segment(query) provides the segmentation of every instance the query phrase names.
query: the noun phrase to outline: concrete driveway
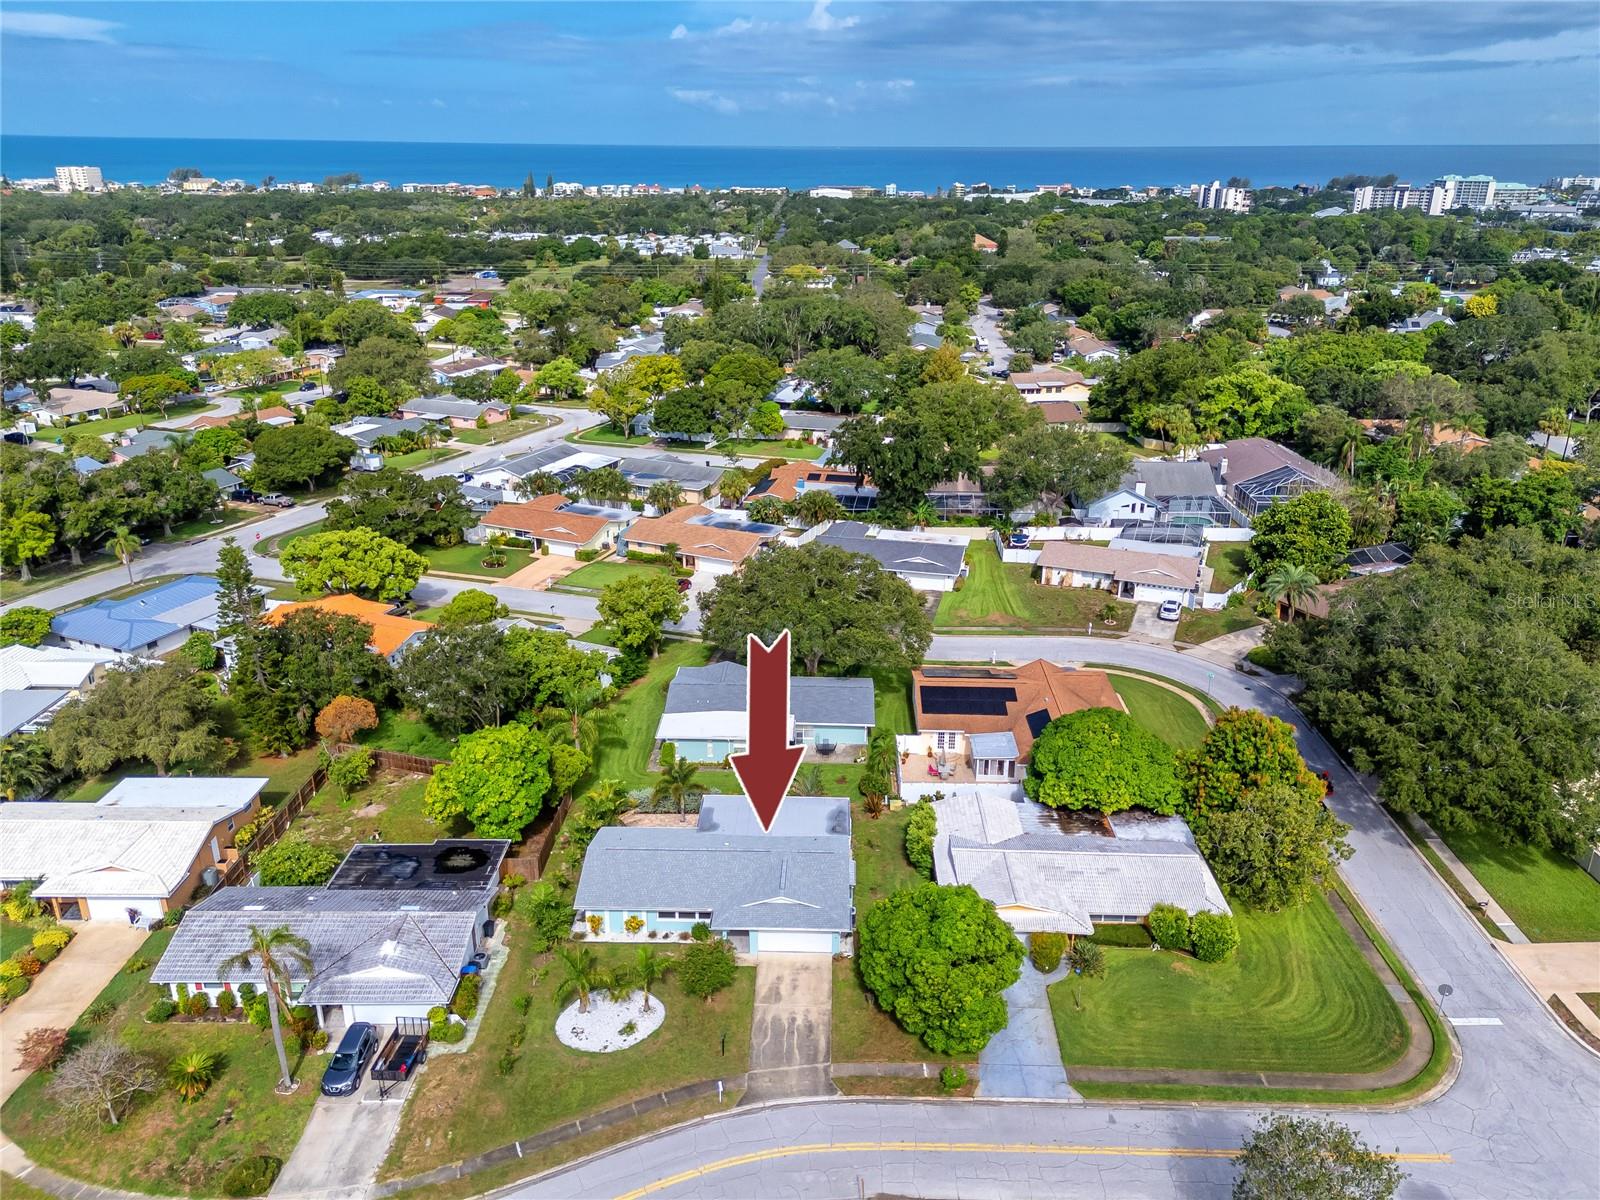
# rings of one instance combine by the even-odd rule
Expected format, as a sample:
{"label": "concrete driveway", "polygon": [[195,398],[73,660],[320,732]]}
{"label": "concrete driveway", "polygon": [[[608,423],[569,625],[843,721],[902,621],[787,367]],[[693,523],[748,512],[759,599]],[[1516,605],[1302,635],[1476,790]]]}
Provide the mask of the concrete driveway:
{"label": "concrete driveway", "polygon": [[1168,645],[1175,641],[1177,622],[1161,620],[1157,615],[1159,605],[1152,603],[1138,603],[1135,608],[1129,631],[1132,636]]}
{"label": "concrete driveway", "polygon": [[1004,992],[1009,1018],[1007,1027],[992,1037],[980,1054],[978,1097],[1070,1099],[1078,1097],[1068,1081],[1046,991],[1047,985],[1065,976],[1065,967],[1049,976],[1041,975],[1025,958],[1019,980]]}
{"label": "concrete driveway", "polygon": [[0,1104],[28,1077],[16,1064],[16,1043],[34,1028],[68,1028],[143,943],[148,934],[143,929],[111,922],[86,922],[73,926],[76,937],[35,979],[28,992],[8,1006],[4,1015],[4,1028],[0,1040]]}
{"label": "concrete driveway", "polygon": [[828,1074],[831,1060],[831,957],[824,954],[758,954],[748,1085],[742,1104],[774,1099],[835,1094]]}
{"label": "concrete driveway", "polygon": [[[268,1194],[273,1197],[315,1198],[319,1200],[364,1200],[369,1194],[397,1130],[410,1082],[398,1087],[387,1100],[378,1100],[378,1086],[368,1078],[357,1096],[319,1097],[301,1137]],[[299,1077],[301,1088],[319,1088],[325,1057],[306,1059]]]}

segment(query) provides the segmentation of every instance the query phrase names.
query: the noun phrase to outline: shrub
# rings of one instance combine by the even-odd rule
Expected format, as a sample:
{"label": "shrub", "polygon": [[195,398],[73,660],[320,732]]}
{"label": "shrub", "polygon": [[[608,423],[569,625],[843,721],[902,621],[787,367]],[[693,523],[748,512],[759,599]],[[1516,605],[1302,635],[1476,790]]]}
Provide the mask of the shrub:
{"label": "shrub", "polygon": [[578,561],[586,563],[595,561],[599,556],[599,549],[587,548],[578,551],[575,556]]}
{"label": "shrub", "polygon": [[223,1178],[221,1188],[227,1197],[241,1198],[263,1195],[270,1189],[282,1166],[281,1159],[268,1155],[257,1155],[240,1160],[229,1169]]}
{"label": "shrub", "polygon": [[460,1022],[448,1021],[441,1026],[434,1027],[430,1033],[431,1039],[447,1044],[460,1043],[466,1037],[466,1026]]}
{"label": "shrub", "polygon": [[193,1017],[203,1016],[210,1008],[210,1001],[208,995],[202,991],[195,991],[184,1004],[185,1013]]}
{"label": "shrub", "polygon": [[243,982],[237,990],[240,1004],[248,1007],[258,994],[258,987],[252,982]]}
{"label": "shrub", "polygon": [[226,1018],[231,1017],[238,1008],[238,999],[231,990],[224,990],[217,998],[216,1007],[219,1014]]}
{"label": "shrub", "polygon": [[36,918],[42,914],[43,909],[40,903],[32,898],[32,892],[37,885],[37,881],[23,881],[13,886],[6,895],[3,903],[0,907],[8,918],[15,922],[22,923]]}
{"label": "shrub", "polygon": [[629,935],[636,934],[643,928],[645,923],[643,918],[636,915],[631,915],[625,918],[624,925],[625,930]]}
{"label": "shrub", "polygon": [[596,936],[600,935],[604,922],[604,918],[598,914],[590,913],[586,918],[586,922],[591,933]]}
{"label": "shrub", "polygon": [[200,670],[212,670],[217,664],[219,655],[211,635],[203,631],[196,631],[189,636],[180,649],[179,653],[185,661]]}
{"label": "shrub", "polygon": [[1190,945],[1190,917],[1186,911],[1176,906],[1164,903],[1153,906],[1147,919],[1150,932],[1157,945],[1166,950],[1187,950]]}
{"label": "shrub", "polygon": [[58,952],[66,946],[73,936],[71,932],[58,926],[36,932],[32,938],[32,944],[36,950],[48,947]]}
{"label": "shrub", "polygon": [[448,1009],[444,1006],[434,1006],[428,1010],[427,1019],[430,1024],[436,1026],[442,1024],[448,1020]]}
{"label": "shrub", "polygon": [[173,1000],[163,997],[153,1002],[146,1010],[144,1016],[146,1021],[152,1023],[163,1023],[171,1019],[178,1012],[178,1006]]}
{"label": "shrub", "polygon": [[189,998],[189,989],[187,983],[178,983],[176,986],[176,999],[181,1008]]}
{"label": "shrub", "polygon": [[247,1017],[251,1025],[261,1029],[266,1029],[270,1027],[270,1015],[268,999],[264,996],[257,996],[247,1007]]}
{"label": "shrub", "polygon": [[365,785],[371,777],[374,765],[374,752],[368,747],[362,746],[351,749],[332,761],[328,768],[328,779],[338,791],[342,800],[348,800],[352,792]]}
{"label": "shrub", "polygon": [[317,1023],[315,1010],[309,1006],[301,1004],[290,1007],[288,1017],[289,1026],[297,1036],[303,1039],[310,1035],[317,1027]]}
{"label": "shrub", "polygon": [[1095,926],[1090,939],[1101,946],[1126,948],[1147,949],[1152,945],[1152,937],[1143,925],[1133,924],[1104,924]]}
{"label": "shrub", "polygon": [[664,741],[659,748],[659,765],[662,772],[670,770],[676,764],[677,756],[675,743],[668,741]]}
{"label": "shrub", "polygon": [[515,999],[513,1003],[519,1015],[526,1017],[532,1006],[533,998],[530,994],[523,994]]}
{"label": "shrub", "polygon": [[1190,924],[1193,953],[1203,962],[1221,962],[1232,955],[1240,943],[1240,938],[1235,921],[1231,916],[1203,911],[1194,915]]}
{"label": "shrub", "polygon": [[97,998],[85,1009],[81,1019],[88,1024],[96,1026],[104,1025],[115,1015],[117,1008],[115,1002],[105,998]]}
{"label": "shrub", "polygon": [[1047,974],[1058,968],[1066,951],[1067,939],[1065,934],[1060,932],[1036,932],[1028,935],[1029,953],[1030,960],[1038,972]]}
{"label": "shrub", "polygon": [[37,1027],[28,1031],[17,1043],[18,1069],[29,1071],[47,1071],[53,1069],[63,1056],[67,1047],[69,1035],[67,1029],[51,1027]]}
{"label": "shrub", "polygon": [[41,964],[47,964],[60,954],[60,949],[54,946],[47,945],[45,946],[35,946],[32,951],[32,955]]}
{"label": "shrub", "polygon": [[934,806],[927,802],[919,802],[912,809],[905,828],[905,852],[909,861],[927,878],[933,878],[933,843],[937,828],[937,818]]}
{"label": "shrub", "polygon": [[688,931],[680,931],[677,936],[679,941],[687,941],[691,940],[692,934]]}
{"label": "shrub", "polygon": [[20,962],[14,959],[0,961],[0,979],[11,980],[23,977],[23,970]]}
{"label": "shrub", "polygon": [[199,1099],[209,1088],[219,1071],[220,1063],[217,1055],[201,1051],[194,1051],[184,1054],[173,1060],[168,1069],[169,1082],[186,1103]]}
{"label": "shrub", "polygon": [[235,847],[241,851],[245,850],[255,838],[264,820],[258,820],[245,823],[235,831],[234,840]]}
{"label": "shrub", "polygon": [[481,976],[475,975],[461,977],[450,1007],[452,1012],[464,1018],[471,1018],[477,1012],[481,988]]}
{"label": "shrub", "polygon": [[1283,663],[1278,652],[1266,646],[1257,646],[1249,650],[1245,656],[1246,661],[1265,670],[1280,674],[1283,669]]}
{"label": "shrub", "polygon": [[733,945],[724,938],[695,943],[686,951],[678,967],[678,979],[684,991],[694,997],[706,999],[733,983],[737,971]]}
{"label": "shrub", "polygon": [[946,1066],[941,1069],[939,1078],[941,1089],[947,1093],[953,1093],[966,1085],[968,1081],[968,1073],[964,1068],[955,1066]]}
{"label": "shrub", "polygon": [[320,1052],[326,1050],[330,1040],[327,1030],[318,1029],[312,1032],[307,1041],[311,1049]]}
{"label": "shrub", "polygon": [[128,961],[124,967],[124,971],[129,974],[136,974],[148,970],[152,965],[149,960],[139,956],[136,956]]}
{"label": "shrub", "polygon": [[32,981],[24,977],[17,977],[13,978],[5,978],[3,983],[0,983],[0,996],[8,1003],[18,998],[29,990]]}
{"label": "shrub", "polygon": [[331,847],[314,844],[302,834],[290,834],[255,857],[263,886],[320,886],[331,878],[343,856]]}
{"label": "shrub", "polygon": [[10,961],[16,963],[22,976],[31,978],[37,975],[43,968],[43,964],[33,953],[31,949],[18,952]]}

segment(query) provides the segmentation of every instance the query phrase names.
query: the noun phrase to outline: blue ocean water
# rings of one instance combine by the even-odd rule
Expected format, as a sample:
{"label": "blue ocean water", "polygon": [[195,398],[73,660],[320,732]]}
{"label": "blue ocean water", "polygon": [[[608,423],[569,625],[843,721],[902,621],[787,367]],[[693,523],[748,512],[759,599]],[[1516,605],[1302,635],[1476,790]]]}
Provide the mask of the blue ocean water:
{"label": "blue ocean water", "polygon": [[1420,183],[1445,173],[1484,174],[1534,185],[1555,177],[1600,171],[1600,145],[1052,148],[812,147],[795,148],[542,145],[219,139],[65,137],[0,134],[0,171],[11,178],[50,175],[58,164],[98,165],[108,180],[155,183],[177,167],[194,167],[207,176],[258,182],[265,177],[319,181],[330,175],[356,171],[367,181],[455,182],[504,186],[520,184],[531,170],[541,187],[547,174],[584,183],[657,183],[665,187],[872,185],[931,191],[957,181],[1026,190],[1043,182],[1095,187],[1177,185],[1244,175],[1255,185],[1321,183],[1342,174],[1393,174]]}

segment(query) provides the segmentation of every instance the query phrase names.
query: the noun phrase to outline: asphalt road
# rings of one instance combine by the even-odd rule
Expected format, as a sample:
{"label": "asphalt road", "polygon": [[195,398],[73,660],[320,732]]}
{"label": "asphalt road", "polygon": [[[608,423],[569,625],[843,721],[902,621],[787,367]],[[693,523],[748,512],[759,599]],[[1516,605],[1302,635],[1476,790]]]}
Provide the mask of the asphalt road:
{"label": "asphalt road", "polygon": [[969,318],[968,323],[975,336],[987,339],[989,346],[988,356],[994,360],[994,366],[988,370],[1008,370],[1013,352],[1004,339],[1000,325],[1002,314],[1000,310],[987,300],[982,300]]}
{"label": "asphalt road", "polygon": [[[1600,1195],[1600,1059],[1573,1041],[1435,877],[1352,772],[1285,698],[1259,681],[1184,654],[1127,642],[1083,638],[936,637],[928,657],[942,660],[1100,662],[1154,671],[1207,691],[1223,703],[1256,707],[1298,725],[1302,751],[1314,769],[1329,771],[1336,788],[1330,804],[1353,827],[1343,876],[1448,1019],[1480,1022],[1454,1028],[1461,1054],[1459,1075],[1443,1094],[1402,1112],[1336,1111],[1326,1114],[1354,1126],[1377,1148],[1423,1158],[1405,1163],[1404,1197],[1591,1199]],[[813,1100],[737,1111],[636,1142],[500,1194],[521,1197],[854,1197],[879,1193],[921,1197],[1227,1197],[1234,1173],[1227,1160],[1263,1110],[1109,1103],[974,1102],[942,1105],[897,1101]]]}

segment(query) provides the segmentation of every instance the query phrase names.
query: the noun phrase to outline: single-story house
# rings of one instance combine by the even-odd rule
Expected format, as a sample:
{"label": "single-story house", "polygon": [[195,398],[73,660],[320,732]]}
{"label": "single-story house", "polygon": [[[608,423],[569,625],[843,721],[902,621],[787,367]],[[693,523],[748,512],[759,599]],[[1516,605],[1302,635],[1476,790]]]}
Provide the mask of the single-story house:
{"label": "single-story house", "polygon": [[[731,941],[739,953],[849,953],[854,916],[849,800],[841,797],[787,796],[770,831],[763,830],[745,795],[709,795],[704,798],[695,828],[609,826],[600,830],[588,848],[574,901],[580,924],[596,940],[645,942],[653,931],[658,937],[688,934],[698,922]],[[641,922],[636,933],[627,932],[630,917]]]}
{"label": "single-story house", "polygon": [[937,332],[940,321],[932,319],[924,318],[916,321],[911,328],[909,336],[911,348],[919,350],[930,350],[939,349],[943,344],[942,338]]}
{"label": "single-story house", "polygon": [[1213,575],[1202,558],[1189,555],[1139,552],[1067,541],[1050,541],[1043,544],[1038,561],[1041,582],[1049,586],[1086,587],[1110,590],[1124,600],[1158,603],[1173,599],[1190,608],[1198,607]]}
{"label": "single-story house", "polygon": [[458,353],[431,364],[431,372],[435,382],[442,386],[447,386],[454,380],[480,374],[497,374],[509,365],[500,359],[473,356],[468,352]]}
{"label": "single-story house", "polygon": [[790,502],[808,490],[830,491],[847,512],[863,512],[875,506],[877,492],[875,487],[863,482],[854,471],[825,467],[812,463],[797,461],[778,466],[753,487],[745,499],[745,503],[764,497]]}
{"label": "single-story house", "polygon": [[638,519],[623,532],[618,548],[625,554],[636,552],[663,554],[669,545],[676,547],[678,562],[687,569],[716,574],[731,574],[783,531],[783,527],[746,521],[741,514],[708,509],[699,505],[686,505],[663,515]]}
{"label": "single-story house", "polygon": [[242,411],[227,415],[209,415],[196,417],[185,424],[184,428],[187,433],[209,428],[225,427],[233,423],[247,420],[253,417],[257,423],[273,427],[281,427],[297,423],[294,412],[282,404],[259,407],[254,412]]}
{"label": "single-story house", "polygon": [[1230,913],[1230,908],[1182,819],[1129,812],[1107,816],[1113,836],[1024,830],[1021,804],[972,790],[935,802],[937,825],[934,846],[935,880],[942,885],[968,885],[994,904],[999,915],[1019,934],[1050,931],[1076,935],[1092,935],[1095,925],[1143,922],[1156,904],[1173,904],[1189,912]]}
{"label": "single-story house", "polygon": [[1093,383],[1080,372],[1055,368],[1045,367],[1027,371],[1012,372],[1009,381],[1025,399],[1032,401],[1053,400],[1068,400],[1085,406],[1088,402]]}
{"label": "single-story house", "polygon": [[84,478],[98,471],[106,469],[113,464],[107,462],[103,463],[89,456],[81,455],[74,458],[73,463],[73,469],[80,478]]}
{"label": "single-story house", "polygon": [[202,476],[217,487],[219,496],[224,500],[242,500],[248,495],[250,490],[239,476],[224,466],[203,471]]}
{"label": "single-story house", "polygon": [[177,648],[195,631],[216,632],[218,617],[217,580],[211,576],[189,575],[119,599],[102,599],[61,614],[52,620],[53,639],[74,649],[104,649],[126,654],[158,655]]}
{"label": "single-story house", "polygon": [[1222,488],[1210,463],[1193,461],[1135,460],[1114,489],[1097,498],[1077,498],[1073,513],[1087,525],[1118,525],[1138,523],[1213,525],[1233,525],[1234,516],[1222,496]]}
{"label": "single-story house", "polygon": [[1417,333],[1424,332],[1436,324],[1454,325],[1454,321],[1441,310],[1437,309],[1406,317],[1399,321],[1391,324],[1387,328],[1388,332],[1397,333]]}
{"label": "single-story house", "polygon": [[254,819],[266,778],[174,777],[125,778],[96,803],[19,802],[0,805],[0,887],[35,879],[34,899],[48,903],[57,919],[113,921],[147,925],[188,902],[198,887],[212,885],[235,857],[234,836],[239,826]]}
{"label": "single-story house", "polygon": [[572,558],[583,550],[598,550],[615,544],[621,534],[638,516],[632,508],[571,500],[559,493],[552,493],[524,502],[499,504],[489,511],[481,521],[481,526],[489,535],[498,533],[531,541],[538,547],[548,546],[553,553]]}
{"label": "single-story house", "polygon": [[1018,667],[926,667],[912,671],[913,707],[917,734],[898,736],[902,790],[908,785],[934,782],[1020,784],[1033,742],[1051,720],[1068,713],[1099,707],[1125,709],[1105,671],[1078,669],[1036,660]]}
{"label": "single-story house", "polygon": [[169,430],[151,427],[135,431],[128,431],[118,435],[112,447],[112,464],[121,464],[155,451],[170,452],[183,441],[182,435]]}
{"label": "single-story house", "polygon": [[817,543],[868,556],[916,589],[923,591],[946,592],[954,590],[956,582],[966,571],[964,559],[967,542],[954,543],[917,538],[904,532],[853,521],[834,521],[814,538]]}
{"label": "single-story house", "polygon": [[686,503],[695,504],[703,502],[713,494],[724,472],[724,468],[696,463],[683,458],[666,455],[650,455],[619,460],[618,468],[638,499],[645,498],[653,484],[670,481],[678,486]]}
{"label": "single-story house", "polygon": [[1087,419],[1084,407],[1074,401],[1060,400],[1034,401],[1035,408],[1042,413],[1047,424],[1052,425],[1069,425],[1081,423]]}
{"label": "single-story house", "polygon": [[282,603],[263,614],[262,620],[275,626],[294,613],[309,610],[335,615],[354,617],[370,626],[372,631],[368,644],[371,651],[384,657],[391,663],[398,663],[405,653],[433,630],[433,625],[395,614],[392,605],[345,593],[308,600]]}
{"label": "single-story house", "polygon": [[518,499],[517,484],[533,475],[548,474],[565,485],[579,475],[597,469],[619,466],[621,460],[617,456],[579,450],[566,443],[558,442],[535,451],[512,455],[485,463],[464,479],[480,487],[499,489],[504,500]]}
{"label": "single-story house", "polygon": [[500,864],[510,843],[490,840],[442,840],[427,845],[364,843],[354,847],[328,884],[322,887],[228,887],[217,892],[189,910],[150,978],[177,997],[179,985],[212,998],[247,982],[260,986],[264,979],[255,968],[224,971],[221,965],[248,947],[251,927],[286,927],[310,944],[310,972],[291,971],[289,993],[293,1002],[315,1006],[323,1027],[336,1029],[355,1020],[390,1025],[398,1018],[425,1018],[430,1008],[449,1004],[465,967],[483,952],[489,935],[489,907],[498,889]]}
{"label": "single-story house", "polygon": [[83,650],[47,645],[36,647],[11,645],[0,648],[0,739],[19,732],[33,732],[45,726],[62,704],[77,697],[104,676],[106,668],[120,658],[116,653],[99,649]]}
{"label": "single-story house", "polygon": [[[747,668],[735,662],[721,662],[702,667],[682,667],[670,683],[663,712],[656,729],[655,742],[673,742],[679,759],[714,764],[748,748]],[[799,676],[790,679],[790,726],[788,744],[800,744],[824,756],[839,750],[846,759],[866,744],[875,721],[873,681],[866,678],[830,678]]]}
{"label": "single-story house", "polygon": [[115,393],[86,387],[55,387],[49,389],[46,399],[29,414],[38,424],[46,426],[66,425],[76,420],[98,419],[124,412],[127,404]]}
{"label": "single-story house", "polygon": [[421,435],[430,429],[437,430],[441,423],[436,420],[420,417],[413,417],[400,419],[381,416],[360,416],[350,421],[330,427],[330,432],[349,438],[363,451],[370,451],[382,439],[412,435]]}
{"label": "single-story house", "polygon": [[1198,456],[1201,461],[1215,466],[1220,480],[1235,503],[1245,512],[1254,515],[1276,502],[1313,490],[1330,490],[1339,486],[1339,479],[1334,473],[1310,461],[1291,449],[1265,438],[1253,437],[1230,441],[1201,451]]}
{"label": "single-story house", "polygon": [[823,444],[830,440],[836,431],[847,419],[844,415],[824,412],[816,410],[790,408],[782,411],[783,426],[783,439],[808,441],[814,444]]}
{"label": "single-story house", "polygon": [[659,355],[665,352],[664,334],[658,331],[622,338],[614,349],[598,356],[592,372],[597,376],[612,370],[635,358]]}
{"label": "single-story house", "polygon": [[432,396],[404,402],[396,408],[402,418],[417,418],[446,424],[453,429],[476,428],[480,416],[488,425],[505,421],[509,415],[509,405],[497,400],[473,401],[450,396]]}
{"label": "single-story house", "polygon": [[1118,347],[1073,326],[1065,339],[1070,353],[1089,362],[1114,361],[1120,357],[1120,351]]}

